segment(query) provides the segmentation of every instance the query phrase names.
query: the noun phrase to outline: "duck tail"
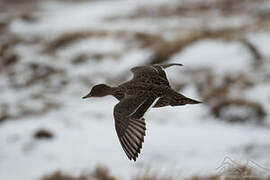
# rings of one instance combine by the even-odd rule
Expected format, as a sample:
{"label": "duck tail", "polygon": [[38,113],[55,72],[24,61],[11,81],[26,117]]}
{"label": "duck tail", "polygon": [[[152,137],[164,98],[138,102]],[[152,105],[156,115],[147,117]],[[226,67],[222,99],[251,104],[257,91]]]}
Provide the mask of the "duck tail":
{"label": "duck tail", "polygon": [[173,90],[170,90],[167,95],[164,96],[160,98],[154,106],[154,108],[162,107],[167,106],[180,106],[188,104],[199,104],[203,102],[199,101],[186,97],[183,95]]}
{"label": "duck tail", "polygon": [[199,104],[203,102],[199,101],[189,98],[185,97],[187,98],[185,98],[182,100],[184,103],[185,104]]}

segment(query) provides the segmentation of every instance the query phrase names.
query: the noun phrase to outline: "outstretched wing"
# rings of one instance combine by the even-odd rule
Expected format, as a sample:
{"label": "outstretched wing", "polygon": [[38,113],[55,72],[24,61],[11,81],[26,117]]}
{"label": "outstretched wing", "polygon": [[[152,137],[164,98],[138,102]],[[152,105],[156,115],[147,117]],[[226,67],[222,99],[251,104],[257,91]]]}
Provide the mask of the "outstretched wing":
{"label": "outstretched wing", "polygon": [[167,73],[163,70],[165,69],[172,66],[184,66],[181,64],[175,63],[172,63],[168,64],[156,64],[152,66],[158,71],[160,76],[168,81],[166,74]]}
{"label": "outstretched wing", "polygon": [[142,147],[142,143],[144,142],[144,138],[146,129],[145,119],[142,117],[145,113],[151,106],[155,100],[154,96],[131,96],[121,100],[114,108],[114,112],[115,126],[116,130],[120,143],[128,158],[135,161],[139,154]]}
{"label": "outstretched wing", "polygon": [[[138,67],[133,67],[131,70],[131,71],[133,74],[133,80],[136,81],[142,82],[144,83],[152,83],[150,84],[154,83],[155,79],[153,78],[159,78],[159,72],[152,66],[136,66]],[[165,81],[165,79],[162,80]]]}
{"label": "outstretched wing", "polygon": [[164,85],[169,86],[169,83],[166,74],[164,70],[165,69],[168,67],[175,66],[173,65],[182,66],[182,64],[179,64],[173,63],[171,64],[158,64],[147,66],[138,66],[131,69],[131,70],[133,73],[133,80],[139,81],[141,82],[154,84],[159,85]]}

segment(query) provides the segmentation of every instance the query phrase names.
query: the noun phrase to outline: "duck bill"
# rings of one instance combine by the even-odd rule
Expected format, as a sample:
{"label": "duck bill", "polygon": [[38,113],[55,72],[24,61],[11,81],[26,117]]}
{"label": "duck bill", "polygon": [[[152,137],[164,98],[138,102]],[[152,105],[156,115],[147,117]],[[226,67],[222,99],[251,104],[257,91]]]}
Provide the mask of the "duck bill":
{"label": "duck bill", "polygon": [[82,97],[82,99],[93,97],[92,96],[90,93]]}

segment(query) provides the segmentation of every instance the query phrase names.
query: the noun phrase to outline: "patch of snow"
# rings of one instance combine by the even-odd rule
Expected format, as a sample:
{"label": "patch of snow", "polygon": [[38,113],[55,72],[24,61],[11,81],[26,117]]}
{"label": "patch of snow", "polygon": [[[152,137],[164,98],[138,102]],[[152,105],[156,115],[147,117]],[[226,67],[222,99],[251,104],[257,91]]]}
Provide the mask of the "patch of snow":
{"label": "patch of snow", "polygon": [[170,61],[173,62],[178,62],[186,65],[185,68],[208,67],[210,67],[216,70],[216,72],[220,73],[236,71],[245,72],[250,69],[251,59],[251,55],[248,51],[242,44],[235,42],[230,42],[211,40],[202,40],[198,42],[191,45],[187,47],[179,53],[174,55]]}

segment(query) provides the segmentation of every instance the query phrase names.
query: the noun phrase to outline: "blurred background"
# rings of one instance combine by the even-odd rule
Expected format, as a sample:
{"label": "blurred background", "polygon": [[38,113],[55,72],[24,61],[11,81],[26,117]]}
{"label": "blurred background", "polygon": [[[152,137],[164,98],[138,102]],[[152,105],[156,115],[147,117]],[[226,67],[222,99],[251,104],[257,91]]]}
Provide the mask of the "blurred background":
{"label": "blurred background", "polygon": [[[270,0],[147,0],[0,0],[0,180],[92,180],[133,179],[131,180],[208,179],[218,180],[226,172],[260,176],[266,176],[270,171],[270,16]],[[116,136],[112,112],[117,100],[111,97],[82,100],[81,97],[87,93],[94,84],[103,83],[115,86],[131,78],[130,68],[140,65],[171,62],[182,63],[183,67],[175,67],[168,69],[167,74],[173,88],[187,96],[204,102],[204,104],[152,109],[146,117],[147,125],[147,133],[141,154],[136,162],[129,161],[124,153]]]}

